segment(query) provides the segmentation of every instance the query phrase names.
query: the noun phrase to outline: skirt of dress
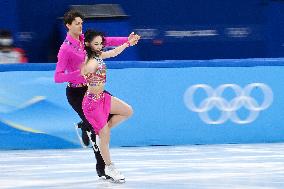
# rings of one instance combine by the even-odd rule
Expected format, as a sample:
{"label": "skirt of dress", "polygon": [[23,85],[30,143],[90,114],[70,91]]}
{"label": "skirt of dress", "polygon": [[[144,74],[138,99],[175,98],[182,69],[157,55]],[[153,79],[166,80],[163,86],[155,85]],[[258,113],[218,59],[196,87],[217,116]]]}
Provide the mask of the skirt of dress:
{"label": "skirt of dress", "polygon": [[110,112],[111,106],[111,95],[108,93],[104,91],[104,92],[98,94],[94,94],[87,92],[83,99],[82,106],[83,111],[86,118],[92,126],[97,135],[100,131],[107,123]]}

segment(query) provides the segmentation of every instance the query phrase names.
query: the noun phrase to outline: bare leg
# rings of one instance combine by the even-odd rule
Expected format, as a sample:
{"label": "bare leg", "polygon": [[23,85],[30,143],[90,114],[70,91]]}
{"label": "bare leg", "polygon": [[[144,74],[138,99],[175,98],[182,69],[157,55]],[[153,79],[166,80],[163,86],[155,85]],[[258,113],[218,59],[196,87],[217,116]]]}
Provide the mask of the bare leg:
{"label": "bare leg", "polygon": [[133,114],[133,110],[132,107],[123,101],[115,97],[111,97],[111,114],[114,114],[110,120],[108,125],[111,129],[119,123],[128,118]]}
{"label": "bare leg", "polygon": [[127,104],[121,100],[115,97],[111,97],[111,109],[110,113],[113,114],[115,114],[109,121],[107,125],[102,129],[101,129],[99,133],[100,141],[99,148],[100,146],[100,151],[106,165],[110,165],[111,163],[110,153],[109,151],[110,133],[110,129],[122,121],[129,117],[133,114],[133,111],[131,107]]}
{"label": "bare leg", "polygon": [[106,126],[101,129],[99,133],[100,140],[99,145],[100,151],[103,159],[106,165],[112,164],[111,163],[109,150],[110,134],[110,129],[107,124]]}

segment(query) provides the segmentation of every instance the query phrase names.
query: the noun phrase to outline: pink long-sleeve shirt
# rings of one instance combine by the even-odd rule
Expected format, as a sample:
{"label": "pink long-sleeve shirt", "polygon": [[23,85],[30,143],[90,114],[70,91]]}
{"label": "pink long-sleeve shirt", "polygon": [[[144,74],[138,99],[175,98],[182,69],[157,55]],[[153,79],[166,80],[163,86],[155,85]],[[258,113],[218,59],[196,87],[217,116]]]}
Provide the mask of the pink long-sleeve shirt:
{"label": "pink long-sleeve shirt", "polygon": [[[79,40],[74,39],[70,34],[67,34],[66,38],[62,45],[61,46],[57,58],[58,56],[58,61],[56,67],[54,78],[54,79],[56,83],[69,82],[75,84],[77,84],[86,83],[86,82],[80,71],[81,67],[85,60],[86,53],[84,49],[84,46],[80,46],[80,44],[84,44],[84,38],[83,34],[79,36]],[[106,37],[106,46],[117,46],[122,44],[128,40],[128,38],[126,37]]]}

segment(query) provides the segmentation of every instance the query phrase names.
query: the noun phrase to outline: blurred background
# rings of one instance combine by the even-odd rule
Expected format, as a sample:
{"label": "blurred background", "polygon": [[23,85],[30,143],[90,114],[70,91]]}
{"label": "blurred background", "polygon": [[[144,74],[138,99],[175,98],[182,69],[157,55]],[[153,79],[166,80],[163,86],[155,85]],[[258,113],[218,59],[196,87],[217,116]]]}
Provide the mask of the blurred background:
{"label": "blurred background", "polygon": [[0,130],[0,149],[21,149],[64,148],[79,147],[80,143],[74,130],[74,124],[81,120],[68,104],[65,93],[66,83],[54,84],[54,73],[58,51],[66,36],[66,32],[62,18],[65,12],[71,9],[79,10],[85,17],[83,29],[93,28],[105,32],[106,36],[127,36],[133,31],[142,36],[138,45],[130,48],[119,56],[106,61],[109,69],[108,82],[105,88],[113,94],[131,104],[135,112],[134,116],[113,131],[112,146],[177,145],[200,144],[278,142],[284,142],[284,128],[280,124],[284,118],[283,110],[284,106],[284,80],[278,79],[283,77],[284,71],[284,29],[284,0],[177,0],[173,1],[159,0],[143,0],[139,1],[129,0],[45,0],[2,0],[0,8],[0,63],[17,63],[15,64],[1,64],[0,69]]}
{"label": "blurred background", "polygon": [[[173,1],[157,0],[143,0],[139,1],[129,0],[66,0],[62,1],[52,0],[45,1],[27,0],[1,0],[0,12],[1,46],[1,62],[14,62],[16,56],[19,62],[44,63],[53,63],[57,61],[57,52],[65,37],[66,32],[61,18],[67,10],[72,8],[82,11],[86,17],[84,29],[93,28],[104,31],[107,36],[128,36],[131,30],[141,35],[142,39],[137,47],[133,48],[130,53],[126,53],[113,60],[180,60],[253,58],[282,57],[284,53],[284,0],[221,0],[217,1],[207,0],[177,0]],[[7,46],[12,46],[17,48],[7,50]],[[12,41],[2,40],[8,38],[14,39]],[[8,56],[7,51],[14,52]]]}
{"label": "blurred background", "polygon": [[66,36],[66,32],[62,18],[65,12],[71,9],[79,10],[85,17],[83,29],[96,29],[102,31],[109,37],[127,36],[133,31],[142,37],[137,46],[129,48],[119,56],[106,61],[108,72],[106,90],[131,105],[135,112],[131,118],[112,130],[110,146],[118,148],[111,150],[127,178],[126,188],[232,188],[253,189],[284,188],[284,123],[284,89],[284,0],[0,0],[0,188],[114,188],[114,185],[104,185],[96,179],[94,157],[90,150],[82,150],[80,131],[75,132],[76,124],[81,120],[66,100],[66,83],[54,83],[54,74],[58,51]]}

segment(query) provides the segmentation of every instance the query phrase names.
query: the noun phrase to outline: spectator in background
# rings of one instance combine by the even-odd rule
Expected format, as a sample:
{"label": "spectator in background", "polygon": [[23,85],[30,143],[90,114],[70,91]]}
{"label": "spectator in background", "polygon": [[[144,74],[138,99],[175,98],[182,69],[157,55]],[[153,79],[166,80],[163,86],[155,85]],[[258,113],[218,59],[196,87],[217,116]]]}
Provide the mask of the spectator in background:
{"label": "spectator in background", "polygon": [[28,61],[25,55],[25,54],[24,50],[20,48],[14,47],[13,42],[14,42],[13,39],[11,32],[7,30],[0,30],[0,63],[4,64],[9,63],[27,63]]}

